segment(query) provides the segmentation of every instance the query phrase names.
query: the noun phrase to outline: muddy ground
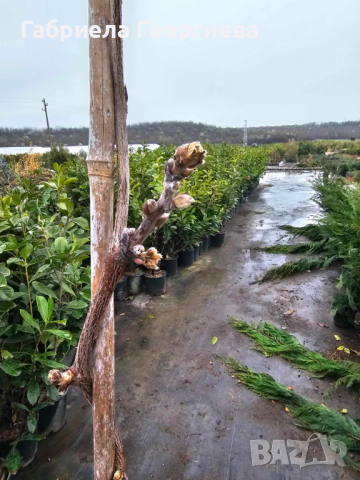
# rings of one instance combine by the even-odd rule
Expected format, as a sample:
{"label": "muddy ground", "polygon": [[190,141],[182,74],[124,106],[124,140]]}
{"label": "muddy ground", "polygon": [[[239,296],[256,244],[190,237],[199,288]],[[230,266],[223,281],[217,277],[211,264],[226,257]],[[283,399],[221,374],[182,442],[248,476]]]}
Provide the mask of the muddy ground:
{"label": "muddy ground", "polygon": [[[311,173],[268,173],[256,191],[226,227],[226,244],[220,249],[211,249],[191,268],[181,270],[178,276],[169,280],[166,296],[151,298],[143,294],[130,301],[118,303],[116,322],[116,415],[127,455],[129,478],[133,480],[157,479],[162,480],[286,480],[310,479],[317,480],[354,479],[359,475],[346,468],[329,465],[314,465],[301,468],[297,465],[274,465],[252,466],[250,440],[306,440],[311,434],[293,425],[283,405],[260,397],[238,384],[214,358],[215,354],[231,355],[257,371],[269,373],[277,380],[317,402],[323,403],[323,394],[329,384],[327,380],[312,379],[307,373],[294,368],[287,362],[275,357],[267,358],[252,349],[251,341],[228,325],[227,315],[234,315],[252,322],[268,320],[294,334],[307,346],[321,352],[333,354],[339,345],[333,334],[341,335],[341,344],[360,350],[359,334],[352,330],[340,330],[333,325],[330,309],[338,273],[336,267],[329,270],[295,275],[289,279],[263,284],[251,284],[271,266],[281,264],[288,257],[257,252],[254,247],[289,241],[289,237],[276,227],[281,224],[302,225],[319,214],[318,207],[312,200]],[[41,443],[35,461],[15,478],[21,480],[92,480],[92,426],[91,411],[78,390],[69,392],[68,419],[62,430]],[[341,390],[325,404],[338,409],[347,408],[352,417],[360,416],[355,393]],[[326,459],[321,451],[309,449],[307,462]],[[290,316],[284,315],[291,307],[295,312]],[[210,339],[218,336],[218,342],[213,346]],[[320,327],[317,323],[326,324],[329,328]]]}

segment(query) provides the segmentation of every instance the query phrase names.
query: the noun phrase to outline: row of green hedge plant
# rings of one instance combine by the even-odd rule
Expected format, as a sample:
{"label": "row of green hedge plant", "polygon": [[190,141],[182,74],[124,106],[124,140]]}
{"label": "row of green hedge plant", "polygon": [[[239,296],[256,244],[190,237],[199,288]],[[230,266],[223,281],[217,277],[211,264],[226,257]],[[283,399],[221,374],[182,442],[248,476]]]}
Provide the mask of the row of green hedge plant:
{"label": "row of green hedge plant", "polygon": [[[1,351],[0,374],[0,409],[2,424],[15,418],[26,422],[27,428],[21,430],[22,439],[37,438],[37,412],[59,398],[57,392],[47,381],[48,369],[59,367],[72,346],[76,346],[90,300],[90,268],[85,261],[89,256],[89,216],[90,192],[85,159],[81,156],[71,156],[60,164],[54,162],[52,171],[46,170],[45,177],[41,169],[47,169],[49,160],[47,155],[39,170],[33,171],[30,179],[16,175],[16,181],[0,199],[0,329]],[[191,195],[195,201],[189,209],[173,211],[168,222],[148,239],[148,245],[154,245],[166,256],[171,256],[180,250],[194,246],[205,236],[219,230],[225,217],[264,172],[267,154],[263,148],[254,149],[224,144],[205,146],[208,152],[205,164],[201,166],[182,184],[181,191]],[[151,151],[144,147],[130,153],[130,183],[129,227],[137,227],[141,221],[143,202],[150,198],[157,199],[162,192],[165,163],[173,154],[176,147],[170,146]],[[59,155],[64,161],[64,151]]]}

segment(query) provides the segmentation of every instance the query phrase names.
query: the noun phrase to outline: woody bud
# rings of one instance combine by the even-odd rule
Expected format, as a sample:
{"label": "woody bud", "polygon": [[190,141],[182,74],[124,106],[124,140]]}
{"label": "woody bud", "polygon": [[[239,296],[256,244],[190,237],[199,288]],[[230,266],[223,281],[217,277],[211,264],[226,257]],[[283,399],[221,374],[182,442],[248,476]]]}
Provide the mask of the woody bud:
{"label": "woody bud", "polygon": [[179,194],[173,199],[173,203],[176,209],[184,209],[189,207],[195,201],[190,195],[184,194]]}

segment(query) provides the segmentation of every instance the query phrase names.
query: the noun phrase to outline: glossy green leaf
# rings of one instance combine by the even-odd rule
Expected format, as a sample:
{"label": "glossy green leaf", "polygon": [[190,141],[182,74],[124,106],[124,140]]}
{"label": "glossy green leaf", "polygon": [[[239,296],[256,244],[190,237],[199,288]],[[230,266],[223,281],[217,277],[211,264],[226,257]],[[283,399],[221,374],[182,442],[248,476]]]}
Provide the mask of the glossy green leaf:
{"label": "glossy green leaf", "polygon": [[76,217],[78,218],[73,218],[72,221],[78,225],[83,229],[85,230],[89,230],[89,221],[82,217]]}
{"label": "glossy green leaf", "polygon": [[21,315],[25,321],[26,322],[34,328],[40,332],[40,327],[38,321],[33,318],[27,311],[21,309],[20,312]]}
{"label": "glossy green leaf", "polygon": [[0,368],[7,374],[15,377],[20,375],[21,373],[21,365],[17,362],[13,362],[15,361],[7,360],[9,361],[4,361],[4,362],[0,364]]}
{"label": "glossy green leaf", "polygon": [[71,340],[72,336],[70,332],[68,331],[56,329],[47,329],[46,331],[60,338],[68,340]]}
{"label": "glossy green leaf", "polygon": [[36,429],[37,425],[37,418],[35,414],[31,413],[28,415],[27,422],[27,426],[30,433],[34,433]]}
{"label": "glossy green leaf", "polygon": [[30,243],[28,243],[25,247],[21,249],[20,254],[20,255],[23,259],[27,259],[31,254],[33,250],[33,245]]}
{"label": "glossy green leaf", "polygon": [[26,405],[16,402],[13,402],[12,405],[17,407],[17,408],[22,410],[29,411],[29,410]]}
{"label": "glossy green leaf", "polygon": [[45,358],[38,358],[37,361],[46,366],[50,368],[57,369],[67,369],[68,367],[66,365],[56,361],[47,359]]}
{"label": "glossy green leaf", "polygon": [[5,465],[8,470],[11,474],[15,475],[20,468],[21,466],[21,456],[18,450],[14,449],[10,451],[10,452],[7,456],[5,461]]}
{"label": "glossy green leaf", "polygon": [[29,384],[29,386],[27,392],[27,396],[28,400],[31,405],[35,405],[37,401],[40,394],[40,387],[38,382],[35,378],[31,378]]}
{"label": "glossy green leaf", "polygon": [[11,272],[10,269],[7,268],[4,263],[1,263],[0,266],[0,274],[1,274],[5,277],[6,277],[10,276]]}
{"label": "glossy green leaf", "polygon": [[48,313],[48,304],[47,300],[43,297],[41,296],[37,296],[36,298],[37,306],[42,318],[46,323],[49,319]]}
{"label": "glossy green leaf", "polygon": [[49,297],[48,302],[48,318],[50,321],[54,308],[54,302],[52,297]]}
{"label": "glossy green leaf", "polygon": [[46,385],[47,393],[49,397],[55,401],[57,401],[59,398],[59,394],[57,389],[54,385],[50,384],[52,385]]}
{"label": "glossy green leaf", "polygon": [[56,253],[66,253],[68,250],[68,242],[64,237],[60,237],[55,240],[54,245]]}
{"label": "glossy green leaf", "polygon": [[71,309],[83,309],[88,307],[88,304],[82,300],[75,300],[68,303],[67,307]]}
{"label": "glossy green leaf", "polygon": [[16,305],[14,302],[5,300],[0,300],[0,313],[4,313],[16,307]]}
{"label": "glossy green leaf", "polygon": [[50,288],[40,282],[36,281],[33,281],[32,284],[34,287],[38,292],[51,297],[57,299],[57,296],[55,292]]}
{"label": "glossy green leaf", "polygon": [[2,359],[6,360],[9,359],[13,358],[13,353],[12,355],[9,351],[2,349],[1,351],[1,355]]}

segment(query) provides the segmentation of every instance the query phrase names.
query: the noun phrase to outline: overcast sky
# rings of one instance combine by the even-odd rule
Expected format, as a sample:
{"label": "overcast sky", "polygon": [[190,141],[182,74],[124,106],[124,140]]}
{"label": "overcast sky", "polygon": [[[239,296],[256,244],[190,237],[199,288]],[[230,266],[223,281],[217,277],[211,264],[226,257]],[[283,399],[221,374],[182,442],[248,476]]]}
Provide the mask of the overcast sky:
{"label": "overcast sky", "polygon": [[[350,120],[360,119],[360,31],[359,27],[360,1],[349,0],[124,0],[124,24],[129,27],[130,37],[124,40],[126,81],[129,94],[129,123],[170,120],[194,121],[223,126],[242,126],[245,118],[250,126]],[[87,126],[89,93],[88,80],[88,40],[73,37],[61,43],[60,38],[32,38],[32,27],[28,27],[26,40],[21,36],[21,21],[26,20],[45,26],[49,20],[58,19],[58,25],[83,25],[87,23],[87,0],[0,0],[1,15],[0,24],[0,127],[45,127],[41,101],[45,97],[48,105],[51,126]],[[243,25],[247,32],[249,24],[258,27],[258,38],[221,38],[218,31],[222,25]],[[138,38],[138,21],[148,21],[153,25],[178,27],[175,38],[152,38],[148,27],[144,27],[143,39]],[[199,30],[198,38],[193,37],[180,41],[179,29],[180,25],[217,25],[217,38],[204,38],[204,29]]]}

